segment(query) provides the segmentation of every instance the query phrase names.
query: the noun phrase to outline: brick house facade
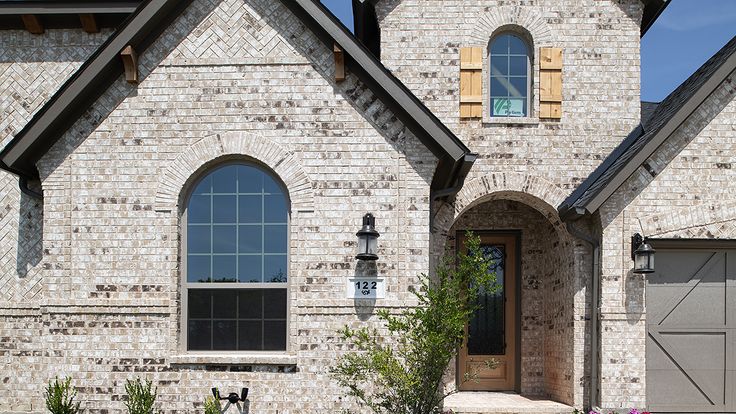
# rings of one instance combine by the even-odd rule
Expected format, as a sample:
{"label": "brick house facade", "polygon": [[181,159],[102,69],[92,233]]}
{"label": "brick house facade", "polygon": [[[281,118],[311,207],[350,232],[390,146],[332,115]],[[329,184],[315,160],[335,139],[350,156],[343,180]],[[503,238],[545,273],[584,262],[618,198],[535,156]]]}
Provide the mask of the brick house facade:
{"label": "brick house facade", "polygon": [[[658,106],[640,103],[639,38],[664,6],[659,1],[453,1],[400,0],[356,1],[356,10],[374,17],[381,38],[350,34],[316,2],[311,0],[149,0],[129,10],[97,9],[97,34],[68,27],[68,16],[81,12],[62,8],[42,17],[43,34],[8,23],[24,10],[4,11],[0,68],[2,152],[0,235],[0,363],[0,412],[42,412],[43,402],[28,398],[55,376],[71,376],[88,413],[121,411],[125,380],[137,375],[155,380],[164,412],[194,412],[214,385],[227,390],[250,387],[250,411],[259,413],[332,412],[356,407],[330,379],[329,368],[346,349],[336,330],[376,323],[375,307],[398,309],[416,304],[410,290],[444,252],[453,251],[464,229],[487,235],[514,234],[517,282],[504,292],[515,299],[514,324],[504,334],[517,339],[506,355],[515,367],[502,373],[512,386],[487,388],[558,401],[558,412],[595,405],[613,409],[633,406],[660,409],[661,391],[647,380],[669,370],[653,365],[657,338],[669,334],[654,327],[646,308],[656,279],[631,272],[630,235],[641,232],[659,250],[731,252],[734,229],[732,163],[736,126],[734,77],[736,41],[731,42]],[[191,199],[210,175],[231,165],[257,170],[274,179],[287,201],[288,220],[273,252],[267,229],[258,240],[263,294],[268,257],[286,257],[285,280],[278,280],[286,298],[278,324],[261,314],[262,337],[269,322],[283,333],[283,346],[235,351],[195,350],[186,339],[200,333],[191,327],[194,219]],[[494,117],[491,52],[494,39],[511,34],[527,46],[525,114]],[[374,213],[380,235],[375,275],[385,280],[386,296],[369,303],[345,297],[346,281],[367,271],[355,259],[356,233],[365,212]],[[713,385],[694,374],[685,355],[682,372],[710,402],[681,403],[661,410],[736,411],[732,378]],[[544,114],[549,69],[542,64],[545,51],[561,49],[559,115]],[[468,47],[483,50],[473,69],[479,74],[481,94],[464,97],[461,52]],[[275,228],[262,211],[259,223],[244,222],[239,211],[235,225],[238,241],[248,225]],[[132,45],[138,80],[132,83],[120,51]],[[447,369],[446,389],[462,388],[460,362]],[[206,197],[231,196],[244,201],[252,192],[219,193],[212,187]],[[463,103],[482,108],[472,117],[459,116]],[[215,237],[208,242],[211,274],[217,257]],[[236,249],[238,279],[249,253]],[[731,350],[730,326],[724,322],[724,349]],[[735,370],[725,358],[721,367],[727,379]],[[210,211],[209,228],[225,227]],[[249,322],[236,315],[238,333]],[[676,237],[693,245],[670,247]],[[722,327],[708,326],[709,333],[720,336]],[[652,297],[655,308],[669,299]],[[270,193],[260,187],[264,207]],[[344,53],[346,78],[339,75]]]}

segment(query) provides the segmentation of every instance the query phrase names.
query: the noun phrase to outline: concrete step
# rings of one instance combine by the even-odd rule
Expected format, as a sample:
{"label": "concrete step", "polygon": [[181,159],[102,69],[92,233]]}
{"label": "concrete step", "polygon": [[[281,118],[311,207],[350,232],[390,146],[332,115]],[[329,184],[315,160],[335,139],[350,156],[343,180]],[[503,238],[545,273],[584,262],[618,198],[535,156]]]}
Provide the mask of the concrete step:
{"label": "concrete step", "polygon": [[573,414],[573,407],[543,398],[530,396],[523,396],[515,393],[495,392],[459,392],[446,398],[444,402],[444,411],[449,412],[450,409],[453,414]]}

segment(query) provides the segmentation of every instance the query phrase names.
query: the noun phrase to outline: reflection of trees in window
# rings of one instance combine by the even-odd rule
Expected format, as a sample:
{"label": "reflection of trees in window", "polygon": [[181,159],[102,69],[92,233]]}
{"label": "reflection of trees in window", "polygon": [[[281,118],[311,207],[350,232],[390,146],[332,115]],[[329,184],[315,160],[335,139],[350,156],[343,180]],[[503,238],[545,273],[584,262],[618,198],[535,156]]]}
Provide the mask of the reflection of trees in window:
{"label": "reflection of trees in window", "polygon": [[186,245],[184,293],[187,302],[186,313],[187,350],[286,350],[286,323],[288,220],[288,207],[285,192],[272,176],[254,165],[230,164],[218,168],[209,173],[197,183],[188,200],[184,217],[186,228],[184,240]]}

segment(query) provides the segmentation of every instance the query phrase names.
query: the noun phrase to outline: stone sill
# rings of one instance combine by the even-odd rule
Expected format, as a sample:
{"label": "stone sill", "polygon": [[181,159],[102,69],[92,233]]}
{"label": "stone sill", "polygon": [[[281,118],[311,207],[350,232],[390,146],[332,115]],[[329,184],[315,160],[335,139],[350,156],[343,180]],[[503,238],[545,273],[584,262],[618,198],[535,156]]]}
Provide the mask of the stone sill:
{"label": "stone sill", "polygon": [[496,125],[536,125],[540,123],[540,119],[535,117],[484,117],[483,123],[487,124]]}
{"label": "stone sill", "polygon": [[199,354],[184,354],[172,356],[168,358],[168,362],[172,365],[287,365],[297,365],[297,355],[278,353],[237,353],[203,354]]}

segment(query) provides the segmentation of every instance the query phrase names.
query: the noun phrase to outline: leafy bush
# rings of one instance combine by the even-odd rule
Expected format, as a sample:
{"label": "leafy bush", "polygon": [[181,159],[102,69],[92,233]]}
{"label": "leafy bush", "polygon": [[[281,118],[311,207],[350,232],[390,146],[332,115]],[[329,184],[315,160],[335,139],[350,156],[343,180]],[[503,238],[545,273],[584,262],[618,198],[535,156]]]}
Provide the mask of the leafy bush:
{"label": "leafy bush", "polygon": [[80,410],[80,402],[74,402],[77,392],[71,386],[71,378],[68,377],[60,382],[57,376],[53,382],[50,381],[45,391],[45,403],[48,410],[53,414],[77,414]]}
{"label": "leafy bush", "polygon": [[157,395],[157,390],[152,387],[152,382],[149,380],[141,381],[140,377],[133,380],[126,380],[125,390],[128,398],[125,404],[129,414],[154,414],[154,406]]}
{"label": "leafy bush", "polygon": [[205,400],[204,407],[205,414],[221,414],[221,410],[219,402],[212,397],[209,397]]}
{"label": "leafy bush", "polygon": [[439,405],[448,394],[442,394],[441,383],[444,372],[462,344],[465,336],[465,327],[478,307],[476,297],[482,291],[492,292],[499,288],[495,284],[495,275],[489,272],[491,261],[482,252],[479,238],[469,233],[466,242],[468,253],[459,252],[457,263],[453,257],[445,257],[436,270],[436,278],[432,281],[425,275],[421,276],[421,289],[413,292],[420,304],[396,315],[383,308],[376,313],[390,335],[383,337],[376,328],[363,328],[355,330],[346,327],[339,332],[344,340],[352,344],[356,350],[343,356],[332,370],[332,374],[338,383],[347,389],[347,394],[355,398],[376,413],[403,414],[426,414],[439,412]]}

